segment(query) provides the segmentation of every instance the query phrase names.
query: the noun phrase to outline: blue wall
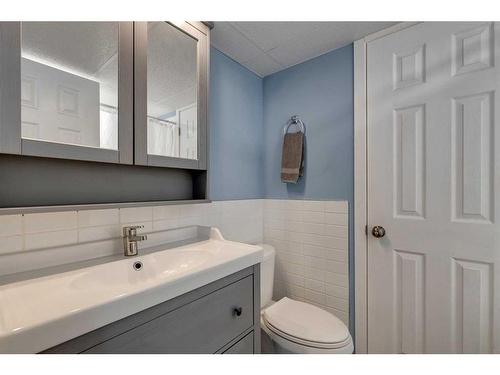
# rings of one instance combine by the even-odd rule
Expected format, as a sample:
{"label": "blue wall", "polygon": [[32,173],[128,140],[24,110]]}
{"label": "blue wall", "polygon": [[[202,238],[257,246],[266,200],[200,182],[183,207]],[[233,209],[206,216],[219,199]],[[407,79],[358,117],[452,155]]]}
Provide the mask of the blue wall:
{"label": "blue wall", "polygon": [[[353,145],[353,46],[349,45],[264,78],[265,186],[266,197],[271,198],[300,199],[332,199],[353,200],[353,166],[354,162]],[[299,115],[306,125],[306,153],[304,177],[297,185],[283,184],[280,180],[281,150],[283,137],[282,128],[293,114]]]}
{"label": "blue wall", "polygon": [[[266,198],[288,199],[335,200],[347,200],[349,204],[349,269],[350,281],[350,330],[354,336],[354,236],[353,232],[354,218],[354,122],[353,45],[349,45],[264,78],[265,194]],[[297,185],[283,184],[280,180],[282,137],[282,129],[290,117],[295,114],[299,115],[306,125],[306,152],[304,176]]]}
{"label": "blue wall", "polygon": [[228,57],[215,48],[211,48],[209,120],[210,136],[210,154],[209,158],[210,168],[210,199],[217,200],[264,198],[263,170],[264,160],[264,150],[262,141],[263,133],[263,83],[261,78]]}
{"label": "blue wall", "polygon": [[[211,195],[212,200],[262,198],[328,200],[345,200],[349,201],[350,217],[349,246],[350,290],[354,292],[353,251],[354,150],[353,99],[353,46],[349,45],[261,79],[214,48],[211,52],[210,141]],[[305,174],[298,185],[283,184],[280,180],[282,130],[288,119],[295,114],[299,115],[306,124],[306,147]],[[351,331],[354,335],[354,293],[351,293],[350,308]]]}

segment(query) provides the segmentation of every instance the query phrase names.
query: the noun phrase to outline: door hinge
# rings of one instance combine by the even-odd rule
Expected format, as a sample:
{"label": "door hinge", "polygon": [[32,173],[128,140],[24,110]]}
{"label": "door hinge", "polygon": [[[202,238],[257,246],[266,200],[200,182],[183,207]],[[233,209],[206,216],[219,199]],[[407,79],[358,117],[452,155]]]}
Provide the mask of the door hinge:
{"label": "door hinge", "polygon": [[368,236],[368,225],[365,225],[365,235]]}

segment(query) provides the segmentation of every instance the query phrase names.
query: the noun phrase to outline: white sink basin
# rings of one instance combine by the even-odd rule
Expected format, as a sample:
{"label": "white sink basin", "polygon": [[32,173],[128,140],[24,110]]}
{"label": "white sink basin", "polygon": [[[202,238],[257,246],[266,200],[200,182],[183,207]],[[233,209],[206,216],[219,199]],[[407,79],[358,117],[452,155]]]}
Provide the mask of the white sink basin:
{"label": "white sink basin", "polygon": [[[262,249],[258,246],[249,245],[225,240],[217,229],[212,228],[209,240],[139,256],[39,278],[7,284],[0,286],[0,353],[33,353],[38,352],[175,297],[260,262],[262,258]],[[139,261],[143,264],[141,270],[134,270],[134,264]]]}

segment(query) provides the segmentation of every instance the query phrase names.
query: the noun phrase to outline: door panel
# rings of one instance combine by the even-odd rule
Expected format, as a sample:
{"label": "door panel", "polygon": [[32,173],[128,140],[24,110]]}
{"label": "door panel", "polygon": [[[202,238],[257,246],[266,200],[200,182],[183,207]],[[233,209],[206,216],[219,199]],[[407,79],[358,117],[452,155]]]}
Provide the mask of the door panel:
{"label": "door panel", "polygon": [[500,264],[500,226],[497,221],[500,214],[500,129],[495,116],[500,109],[497,90],[500,82],[499,47],[492,42],[500,38],[500,24],[488,23],[435,23],[419,24],[368,43],[367,97],[368,137],[368,226],[380,225],[386,229],[386,235],[378,239],[370,235],[368,247],[368,351],[382,353],[500,353],[500,281],[498,268]]}

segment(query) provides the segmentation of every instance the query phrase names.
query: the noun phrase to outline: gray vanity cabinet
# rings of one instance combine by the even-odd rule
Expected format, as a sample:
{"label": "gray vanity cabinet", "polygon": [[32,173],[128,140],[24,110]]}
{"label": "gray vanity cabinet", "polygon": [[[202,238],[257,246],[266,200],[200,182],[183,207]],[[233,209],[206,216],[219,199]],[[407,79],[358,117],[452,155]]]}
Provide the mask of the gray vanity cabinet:
{"label": "gray vanity cabinet", "polygon": [[50,349],[44,353],[130,354],[148,354],[199,353],[248,354],[260,352],[260,303],[259,266],[256,265],[209,284],[205,286],[96,330]]}

